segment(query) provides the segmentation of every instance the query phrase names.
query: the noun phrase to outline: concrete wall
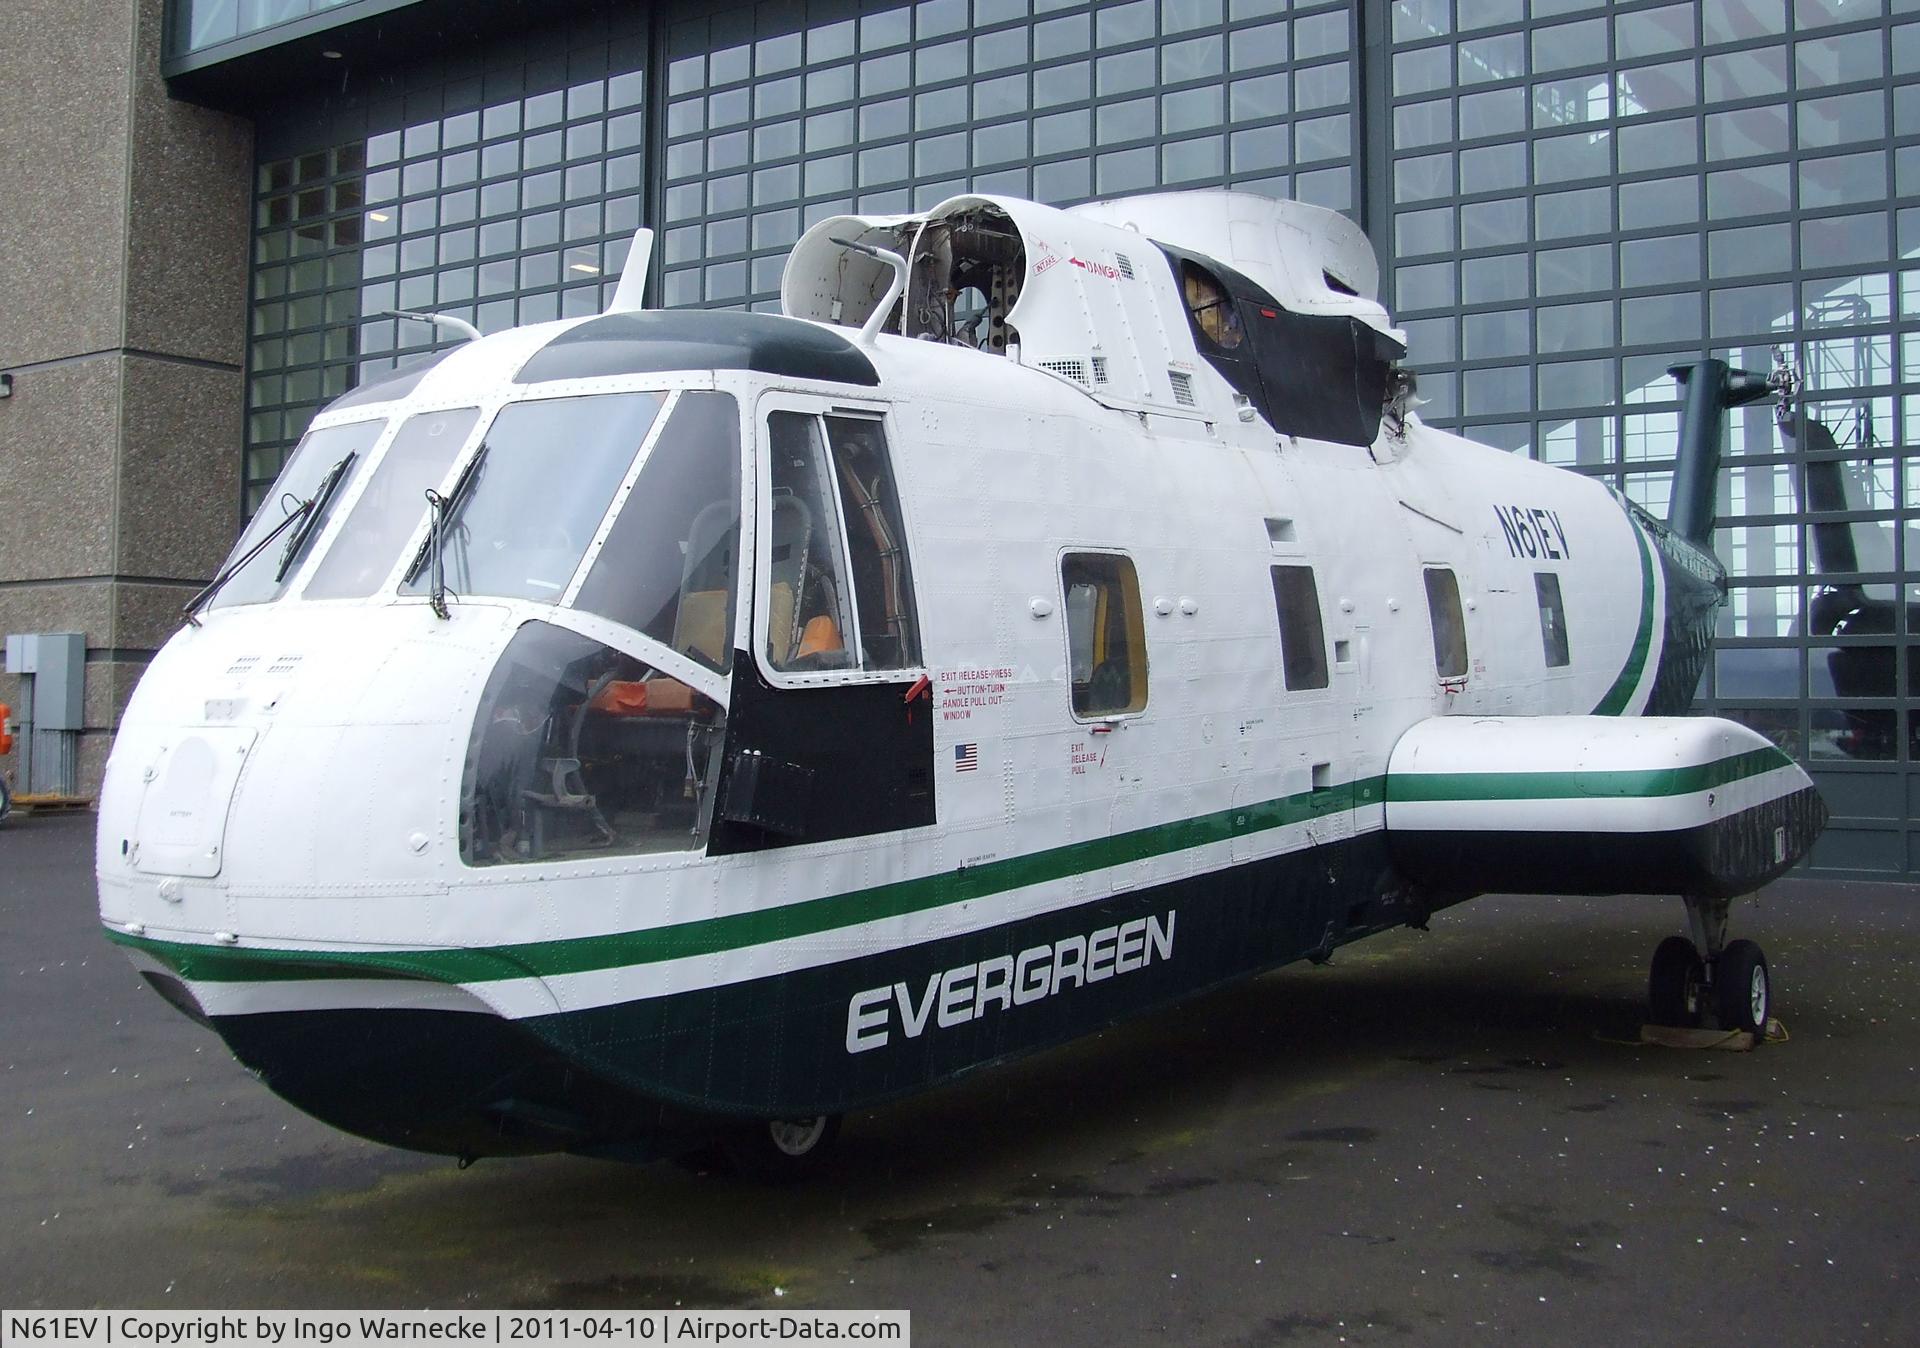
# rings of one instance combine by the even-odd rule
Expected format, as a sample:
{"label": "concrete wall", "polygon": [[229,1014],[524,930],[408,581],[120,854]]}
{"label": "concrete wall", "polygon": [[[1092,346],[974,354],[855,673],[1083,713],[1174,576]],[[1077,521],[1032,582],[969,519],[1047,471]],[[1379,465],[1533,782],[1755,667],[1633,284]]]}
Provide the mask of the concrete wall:
{"label": "concrete wall", "polygon": [[[213,573],[238,529],[252,153],[249,122],[170,99],[159,72],[164,0],[10,0],[0,8],[0,257],[7,261],[7,300],[0,304],[0,370],[13,374],[13,397],[0,402],[0,632],[82,630],[88,645],[87,731],[81,749],[81,792],[94,792],[118,716],[148,658],[176,626],[179,606]],[[17,702],[17,679],[0,671],[0,702]]]}

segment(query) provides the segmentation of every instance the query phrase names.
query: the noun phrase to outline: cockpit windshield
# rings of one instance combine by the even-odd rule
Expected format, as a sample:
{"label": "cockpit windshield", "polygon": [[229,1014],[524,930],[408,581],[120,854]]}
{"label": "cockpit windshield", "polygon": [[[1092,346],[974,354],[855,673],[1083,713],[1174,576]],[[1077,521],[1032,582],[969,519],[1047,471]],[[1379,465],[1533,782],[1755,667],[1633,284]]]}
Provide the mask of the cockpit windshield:
{"label": "cockpit windshield", "polygon": [[[245,530],[220,572],[224,579],[210,598],[207,607],[224,607],[271,602],[284,594],[306,548],[324,525],[331,506],[338,501],[387,424],[382,419],[333,426],[309,432],[297,446],[268,497]],[[247,557],[275,528],[283,528],[283,541]],[[288,521],[297,512],[305,514],[298,522]]]}
{"label": "cockpit windshield", "polygon": [[[447,588],[457,595],[516,598],[553,603],[561,599],[668,395],[658,391],[545,399],[508,404],[495,419],[475,453],[474,467],[444,526],[444,570]],[[431,583],[426,569],[417,567],[402,591],[423,594]]]}
{"label": "cockpit windshield", "polygon": [[426,515],[425,491],[440,483],[478,418],[478,409],[469,407],[416,414],[403,422],[303,593],[309,600],[369,596],[393,571],[405,542]]}

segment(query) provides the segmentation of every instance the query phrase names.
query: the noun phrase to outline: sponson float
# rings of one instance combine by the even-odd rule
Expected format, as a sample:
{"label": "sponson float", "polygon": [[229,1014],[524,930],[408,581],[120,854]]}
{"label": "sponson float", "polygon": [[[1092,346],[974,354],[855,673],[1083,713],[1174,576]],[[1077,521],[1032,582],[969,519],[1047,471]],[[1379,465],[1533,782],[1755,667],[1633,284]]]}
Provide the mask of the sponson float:
{"label": "sponson float", "polygon": [[163,997],[212,1027],[274,1091],[348,1131],[460,1157],[551,1150],[642,1156],[720,1132],[749,1167],[805,1167],[843,1113],[1400,924],[1486,890],[1675,893],[1694,921],[1655,960],[1655,1008],[1669,1019],[1764,1025],[1770,989],[1758,948],[1726,939],[1728,902],[1790,867],[1825,822],[1809,778],[1763,738],[1726,720],[1685,719],[1725,586],[1706,547],[1721,408],[1767,389],[1716,364],[1695,368],[1675,519],[1661,523],[1599,482],[1423,426],[1364,236],[1337,214],[1239,194],[1147,195],[1062,211],[1012,199],[961,196],[919,216],[830,218],[798,243],[783,282],[784,315],[640,310],[627,281],[607,314],[487,335],[341,398],[318,415],[231,560],[151,667],[125,715],[101,799],[98,868],[103,923]]}

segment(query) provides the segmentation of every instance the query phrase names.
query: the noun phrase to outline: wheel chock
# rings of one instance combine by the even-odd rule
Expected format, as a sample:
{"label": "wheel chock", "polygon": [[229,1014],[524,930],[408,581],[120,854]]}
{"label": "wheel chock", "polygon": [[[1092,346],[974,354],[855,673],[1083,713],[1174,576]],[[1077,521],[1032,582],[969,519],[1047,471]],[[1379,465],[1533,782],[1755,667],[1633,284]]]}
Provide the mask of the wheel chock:
{"label": "wheel chock", "polygon": [[[1672,1048],[1718,1050],[1744,1052],[1753,1050],[1761,1040],[1750,1032],[1644,1024],[1640,1032],[1640,1043]],[[1764,1043],[1785,1043],[1790,1037],[1783,1023],[1777,1018],[1769,1018]]]}

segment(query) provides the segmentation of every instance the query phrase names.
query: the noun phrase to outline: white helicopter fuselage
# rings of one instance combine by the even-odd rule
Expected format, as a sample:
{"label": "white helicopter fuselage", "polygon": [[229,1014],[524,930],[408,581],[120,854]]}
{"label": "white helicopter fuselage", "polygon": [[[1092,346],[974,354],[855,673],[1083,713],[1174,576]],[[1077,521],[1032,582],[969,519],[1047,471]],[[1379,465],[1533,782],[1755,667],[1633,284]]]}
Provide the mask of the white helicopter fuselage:
{"label": "white helicopter fuselage", "polygon": [[[773,347],[802,326],[872,370],[872,382],[814,377],[777,358],[531,379],[534,361],[613,316],[518,329],[457,348],[423,377],[320,414],[309,434],[365,428],[364,450],[270,597],[209,607],[154,660],[124,717],[101,799],[98,861],[102,922],[165,997],[211,1024],[287,1098],[351,1131],[424,1150],[632,1152],[717,1119],[822,1116],[905,1092],[1397,924],[1489,888],[1746,890],[1792,863],[1820,826],[1806,776],[1758,737],[1724,721],[1668,719],[1690,699],[1718,590],[1709,561],[1599,483],[1391,415],[1370,447],[1280,434],[1195,361],[1192,406],[1110,407],[1071,379],[981,350],[784,319],[707,315]],[[449,575],[444,619],[412,562],[434,543],[430,518],[413,520],[360,596],[320,598],[321,577],[411,423],[457,434],[431,480],[444,495],[522,404],[648,395],[654,415],[566,563],[534,594],[490,594]],[[896,498],[888,536],[916,639],[884,660],[866,638],[838,667],[806,667],[775,632],[798,627],[776,444],[787,427],[855,425],[884,444]],[[589,603],[626,511],[655,490],[643,472],[692,409],[733,418],[738,454],[724,641],[693,639],[685,585],[672,639]],[[510,788],[490,787],[495,726],[539,724]],[[561,444],[526,514],[587,490]],[[535,709],[514,677],[546,667],[558,693]],[[1123,700],[1101,703],[1101,654],[1126,666]],[[646,799],[627,799],[617,778],[646,763]],[[1299,618],[1301,568],[1317,612]]]}

